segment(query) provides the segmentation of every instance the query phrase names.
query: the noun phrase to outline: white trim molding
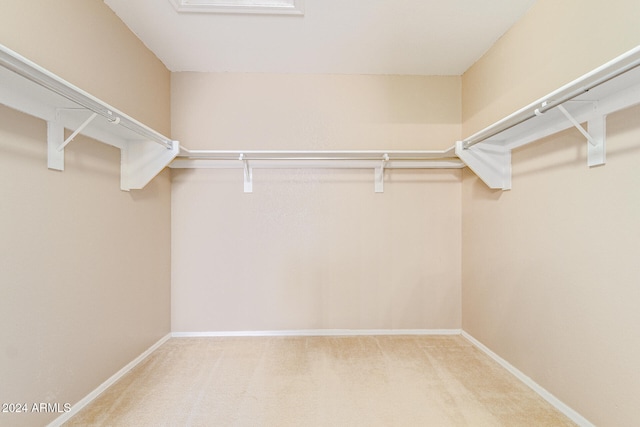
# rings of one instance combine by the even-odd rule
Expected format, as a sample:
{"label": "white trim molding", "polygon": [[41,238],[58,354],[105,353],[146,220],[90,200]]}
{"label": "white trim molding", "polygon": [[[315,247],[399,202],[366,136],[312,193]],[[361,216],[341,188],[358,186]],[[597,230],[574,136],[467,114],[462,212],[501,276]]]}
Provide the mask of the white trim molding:
{"label": "white trim molding", "polygon": [[180,13],[210,13],[247,14],[304,15],[304,0],[170,0],[175,9]]}
{"label": "white trim molding", "polygon": [[171,334],[167,334],[132,361],[108,379],[86,396],[71,407],[71,410],[61,415],[51,422],[47,427],[58,427],[62,425],[74,416],[95,399],[109,387],[115,383],[140,363],[163,344],[171,338]]}
{"label": "white trim molding", "polygon": [[218,331],[196,332],[172,332],[171,336],[175,338],[196,337],[268,337],[291,336],[364,336],[417,335],[461,335],[461,329],[311,329],[309,330],[283,330],[261,331]]}
{"label": "white trim molding", "polygon": [[526,385],[570,419],[581,427],[596,427],[592,423],[534,381],[529,377],[492,351],[487,347],[464,330],[462,330],[461,335],[476,347],[490,357]]}

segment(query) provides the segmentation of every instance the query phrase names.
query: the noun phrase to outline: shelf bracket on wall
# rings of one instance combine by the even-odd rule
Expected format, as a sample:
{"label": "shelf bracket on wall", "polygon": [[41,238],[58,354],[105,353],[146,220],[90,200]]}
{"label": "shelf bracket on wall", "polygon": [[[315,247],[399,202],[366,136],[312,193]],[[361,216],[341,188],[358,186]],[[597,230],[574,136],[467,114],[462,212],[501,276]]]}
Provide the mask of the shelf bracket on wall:
{"label": "shelf bracket on wall", "polygon": [[604,165],[606,162],[606,115],[597,115],[588,120],[587,124],[589,132],[592,136],[594,138],[595,144],[588,144],[588,149],[587,154],[589,167]]}
{"label": "shelf bracket on wall", "polygon": [[50,169],[62,171],[64,170],[64,148],[97,117],[97,113],[93,113],[82,123],[78,127],[70,136],[64,139],[64,125],[60,119],[60,112],[56,110],[55,119],[47,122],[47,133],[48,167]]}
{"label": "shelf bracket on wall", "polygon": [[[609,114],[640,104],[640,45],[633,49],[619,56],[540,99],[524,107],[499,121],[456,144],[456,154],[468,166],[491,188],[507,189],[511,187],[511,170],[510,163],[511,151],[515,149],[571,128],[574,125],[588,141],[587,160],[589,166],[605,165],[606,131],[606,119]],[[587,129],[583,128],[582,123],[587,123]]]}
{"label": "shelf bracket on wall", "polygon": [[88,119],[83,122],[57,149],[59,151],[63,151],[66,146],[70,142],[87,126],[97,117],[97,112],[96,114],[95,112],[90,115]]}
{"label": "shelf bracket on wall", "polygon": [[[0,103],[14,109],[38,118],[47,122],[47,163],[49,168],[62,171],[65,166],[64,155],[65,147],[79,134],[83,135],[121,150],[121,189],[126,190],[142,188],[173,160],[179,152],[179,143],[159,133],[97,98],[0,44]],[[65,139],[65,129],[73,130],[72,134]]]}
{"label": "shelf bracket on wall", "polygon": [[240,154],[239,158],[243,163],[243,169],[244,193],[253,193],[252,180],[252,168],[249,166],[248,161],[244,158],[244,154]]}
{"label": "shelf bracket on wall", "polygon": [[389,160],[389,154],[385,153],[381,162],[380,166],[375,168],[375,180],[374,189],[375,193],[384,193],[384,171],[386,164]]}
{"label": "shelf bracket on wall", "polygon": [[142,189],[175,158],[179,150],[177,141],[172,149],[168,149],[161,147],[155,142],[151,140],[127,140],[121,147],[121,190],[128,191],[134,189]]}
{"label": "shelf bracket on wall", "polygon": [[464,141],[457,141],[455,148],[455,153],[462,161],[492,189],[498,189],[507,190],[511,189],[511,150],[503,146],[491,144],[474,145],[468,148],[464,148]]}
{"label": "shelf bracket on wall", "polygon": [[557,105],[558,109],[588,141],[588,167],[603,165],[605,162],[606,125],[605,125],[606,121],[604,115],[595,115],[587,121],[588,130],[585,130],[583,126],[571,115],[563,105]]}
{"label": "shelf bracket on wall", "polygon": [[57,113],[55,119],[47,121],[47,165],[49,169],[63,171],[64,169],[64,150],[59,149],[64,143],[64,126],[60,120]]}

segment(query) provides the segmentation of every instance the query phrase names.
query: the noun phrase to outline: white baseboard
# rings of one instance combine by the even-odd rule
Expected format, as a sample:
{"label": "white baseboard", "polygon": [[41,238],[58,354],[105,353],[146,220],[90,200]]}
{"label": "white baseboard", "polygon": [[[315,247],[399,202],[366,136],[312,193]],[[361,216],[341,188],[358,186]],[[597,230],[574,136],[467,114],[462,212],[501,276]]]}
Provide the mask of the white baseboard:
{"label": "white baseboard", "polygon": [[171,338],[171,334],[167,334],[132,361],[112,376],[90,393],[81,400],[72,406],[70,411],[61,415],[51,422],[47,427],[59,427],[75,415],[83,408],[96,398],[109,387],[112,385],[141,362],[159,347]]}
{"label": "white baseboard", "polygon": [[289,336],[369,336],[378,335],[382,336],[387,335],[461,335],[461,329],[311,329],[309,330],[283,330],[261,331],[221,331],[199,332],[172,332],[171,336],[176,338],[191,337],[266,337]]}
{"label": "white baseboard", "polygon": [[578,425],[584,427],[595,427],[592,423],[560,400],[519,370],[485,346],[485,345],[463,330],[461,334],[475,346],[497,362],[499,364],[552,405]]}

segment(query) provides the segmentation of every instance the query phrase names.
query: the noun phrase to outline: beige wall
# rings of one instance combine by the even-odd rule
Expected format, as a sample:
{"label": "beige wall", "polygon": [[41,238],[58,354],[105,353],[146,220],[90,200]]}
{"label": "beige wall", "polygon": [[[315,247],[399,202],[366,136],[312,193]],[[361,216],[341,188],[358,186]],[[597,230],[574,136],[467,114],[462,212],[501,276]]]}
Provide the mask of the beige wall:
{"label": "beige wall", "polygon": [[[387,171],[384,194],[373,193],[373,170],[254,170],[254,193],[242,193],[242,170],[172,170],[172,330],[178,331],[290,330],[295,329],[419,329],[460,328],[460,171]],[[177,73],[172,76],[172,125],[175,135],[191,148],[280,149],[434,149],[447,147],[460,136],[460,78],[451,77],[341,76]]]}
{"label": "beige wall", "polygon": [[[0,402],[47,403],[75,403],[170,331],[170,182],[168,173],[163,173],[144,190],[127,193],[119,190],[120,153],[117,149],[79,136],[66,149],[66,171],[58,172],[46,170],[46,123],[4,107],[0,107],[0,347]],[[60,2],[43,0],[34,2],[4,1],[0,7],[0,42],[163,132],[169,132],[169,73],[101,1],[71,0]],[[59,414],[0,414],[0,425],[44,425]]]}
{"label": "beige wall", "polygon": [[3,0],[0,9],[0,43],[17,52],[75,85],[108,103],[145,124],[168,136],[170,132],[169,73],[162,64],[101,0],[28,1]]}
{"label": "beige wall", "polygon": [[562,0],[558,1],[538,0],[525,16],[476,63],[463,76],[463,137],[468,136],[584,74],[632,48],[638,44],[638,18],[640,14],[640,3],[632,0]]}
{"label": "beige wall", "polygon": [[[638,310],[640,274],[637,258],[640,253],[640,183],[637,166],[640,159],[640,129],[637,125],[638,107],[608,117],[607,166],[590,169],[586,167],[586,141],[573,129],[513,152],[513,189],[507,192],[491,191],[468,171],[464,171],[462,230],[463,264],[462,328],[596,425],[621,426],[638,425],[637,398],[640,394],[640,380],[637,374],[640,357],[640,315]],[[640,43],[640,4],[636,1],[597,1],[539,0],[527,15],[463,76],[463,129],[466,136],[620,54]]]}
{"label": "beige wall", "polygon": [[172,77],[172,129],[177,139],[181,138],[187,147],[193,149],[283,149],[287,150],[412,149],[448,149],[460,135],[460,77],[452,77],[334,75],[174,73]]}

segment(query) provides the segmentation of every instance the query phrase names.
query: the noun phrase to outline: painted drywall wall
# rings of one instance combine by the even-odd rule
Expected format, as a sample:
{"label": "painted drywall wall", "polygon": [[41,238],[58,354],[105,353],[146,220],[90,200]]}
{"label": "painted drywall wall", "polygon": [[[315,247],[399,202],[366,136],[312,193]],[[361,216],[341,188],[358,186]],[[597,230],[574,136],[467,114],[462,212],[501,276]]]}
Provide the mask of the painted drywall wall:
{"label": "painted drywall wall", "polygon": [[[44,425],[59,415],[65,403],[74,404],[170,331],[170,175],[164,172],[144,190],[127,193],[120,190],[120,154],[118,149],[79,136],[66,148],[66,171],[48,171],[46,155],[46,123],[4,107],[0,108],[0,402],[27,404],[28,413],[0,413],[0,425]],[[163,132],[169,132],[169,73],[101,1],[70,0],[58,2],[43,0],[34,2],[4,1],[0,7],[0,42],[55,72],[66,79]],[[59,404],[44,412],[32,412],[33,405],[42,403]]]}
{"label": "painted drywall wall", "polygon": [[[374,194],[374,170],[254,170],[254,192],[244,194],[241,170],[172,170],[172,330],[177,332],[214,331],[332,329],[451,329],[460,327],[460,199],[461,171],[386,171],[385,193]],[[431,77],[177,73],[172,75],[172,126],[175,136],[192,149],[437,149],[449,147],[460,135],[460,79],[456,77]]]}
{"label": "painted drywall wall", "polygon": [[564,0],[560,1],[538,0],[525,16],[476,63],[463,76],[463,138],[470,135],[623,53],[637,45],[639,5],[631,0],[614,0],[606,3],[598,0]]}
{"label": "painted drywall wall", "polygon": [[102,1],[67,0],[58,2],[40,0],[27,2],[7,0],[0,7],[2,23],[0,30],[0,43],[10,48],[143,123],[166,135],[170,133],[169,75],[162,64]]}
{"label": "painted drywall wall", "polygon": [[[513,190],[506,192],[488,190],[469,170],[464,172],[462,238],[463,289],[462,293],[463,329],[596,425],[631,426],[640,423],[636,397],[640,396],[640,378],[637,374],[640,357],[640,315],[635,303],[639,300],[640,271],[637,260],[640,253],[640,177],[637,166],[640,156],[640,130],[637,119],[640,109],[634,108],[611,115],[607,124],[607,166],[588,169],[586,159],[586,140],[575,130],[569,130],[513,152]],[[463,129],[466,136],[555,89],[640,43],[640,5],[634,1],[597,1],[539,0],[525,17],[463,76]]]}

